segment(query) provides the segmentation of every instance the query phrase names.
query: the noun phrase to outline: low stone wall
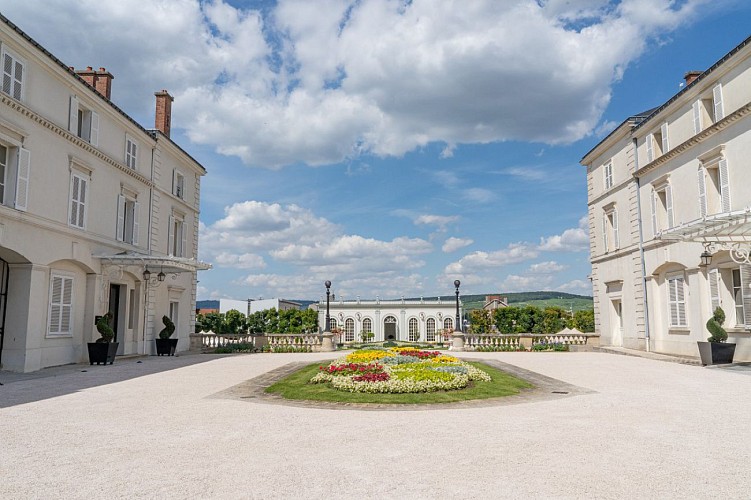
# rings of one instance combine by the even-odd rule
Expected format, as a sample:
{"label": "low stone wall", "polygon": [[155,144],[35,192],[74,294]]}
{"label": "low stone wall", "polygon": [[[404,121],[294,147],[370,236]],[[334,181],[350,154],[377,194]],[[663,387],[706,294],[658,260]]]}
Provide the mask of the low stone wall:
{"label": "low stone wall", "polygon": [[551,344],[556,343],[572,346],[586,345],[595,347],[599,345],[599,335],[592,333],[573,333],[539,334],[523,333],[521,334],[464,334],[464,350],[472,351],[484,348],[496,348],[501,349],[506,347],[510,350],[515,350],[521,348],[525,350],[531,349],[533,345],[543,343]]}

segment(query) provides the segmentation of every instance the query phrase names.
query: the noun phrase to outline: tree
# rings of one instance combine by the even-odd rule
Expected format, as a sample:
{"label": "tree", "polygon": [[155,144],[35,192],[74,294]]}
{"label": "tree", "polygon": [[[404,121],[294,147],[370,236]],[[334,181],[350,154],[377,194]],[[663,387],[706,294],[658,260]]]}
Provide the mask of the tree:
{"label": "tree", "polygon": [[542,318],[542,311],[538,308],[531,305],[527,305],[520,310],[514,333],[538,333],[541,328]]}
{"label": "tree", "polygon": [[243,333],[247,330],[246,322],[246,318],[244,314],[236,310],[232,309],[225,314],[223,324],[222,333],[229,334],[234,334]]}
{"label": "tree", "polygon": [[594,312],[593,308],[588,310],[582,310],[574,312],[574,317],[572,323],[572,327],[577,329],[582,332],[587,333],[595,331]]}
{"label": "tree", "polygon": [[472,333],[476,333],[481,334],[490,333],[491,329],[491,318],[490,311],[483,309],[478,309],[470,311],[470,318]]}
{"label": "tree", "polygon": [[538,328],[536,329],[540,331],[535,333],[543,333],[547,334],[556,333],[562,330],[566,327],[566,321],[565,317],[567,314],[561,307],[547,307],[542,312],[542,321]]}
{"label": "tree", "polygon": [[499,332],[503,334],[510,334],[515,333],[515,326],[518,320],[520,308],[516,307],[505,307],[496,309],[493,313],[493,320]]}

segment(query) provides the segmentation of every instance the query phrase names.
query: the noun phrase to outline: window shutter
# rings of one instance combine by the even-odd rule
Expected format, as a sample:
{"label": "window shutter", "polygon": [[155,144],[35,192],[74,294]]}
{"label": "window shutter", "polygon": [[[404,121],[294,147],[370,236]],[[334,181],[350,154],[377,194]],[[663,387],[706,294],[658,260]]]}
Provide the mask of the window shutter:
{"label": "window shutter", "polygon": [[69,121],[69,131],[75,135],[79,134],[78,133],[78,100],[76,96],[72,95],[70,98]]}
{"label": "window shutter", "polygon": [[90,137],[90,144],[94,146],[98,146],[99,124],[99,117],[97,113],[92,111],[90,120],[91,124]]}
{"label": "window shutter", "polygon": [[657,235],[659,230],[657,222],[657,195],[656,191],[652,190],[651,203],[652,226],[653,230],[653,236]]}
{"label": "window shutter", "polygon": [[677,279],[670,279],[667,282],[668,284],[669,302],[669,306],[670,326],[675,326],[679,324],[677,300]]}
{"label": "window shutter", "polygon": [[177,194],[177,170],[173,169],[172,184],[172,194],[175,195]]}
{"label": "window shutter", "polygon": [[654,157],[654,151],[653,146],[654,142],[654,138],[653,134],[649,134],[646,136],[647,156],[647,161],[649,162],[653,161]]}
{"label": "window shutter", "polygon": [[137,246],[139,242],[139,203],[134,201],[133,208],[133,229],[132,244]]}
{"label": "window shutter", "polygon": [[698,181],[699,199],[700,217],[703,218],[707,215],[707,201],[705,179],[705,170],[702,166],[698,170]]}
{"label": "window shutter", "polygon": [[668,151],[669,151],[668,128],[668,124],[667,123],[663,123],[661,127],[662,144],[661,145],[662,149],[662,153],[664,154]]}
{"label": "window shutter", "polygon": [[702,131],[701,108],[701,102],[698,100],[693,103],[692,107],[693,111],[693,116],[694,134],[698,134]]}
{"label": "window shutter", "polygon": [[614,239],[614,248],[617,249],[619,248],[619,243],[618,220],[618,214],[616,209],[612,213],[613,241]]}
{"label": "window shutter", "polygon": [[608,244],[608,223],[607,218],[608,218],[607,214],[604,214],[603,217],[602,222],[603,242],[603,246],[604,252],[608,252],[609,251]]}
{"label": "window shutter", "polygon": [[187,232],[188,234],[186,222],[184,221],[180,224],[181,238],[181,242],[180,257],[188,257],[187,246]]}
{"label": "window shutter", "polygon": [[86,219],[85,217],[86,205],[87,187],[88,181],[82,178],[80,180],[79,196],[78,211],[78,226],[85,229],[85,223]]}
{"label": "window shutter", "polygon": [[63,292],[62,297],[61,310],[60,333],[71,333],[72,301],[72,290],[73,278],[62,278],[63,286]]}
{"label": "window shutter", "polygon": [[173,256],[174,254],[175,230],[175,220],[174,216],[169,216],[168,222],[169,226],[168,231],[168,255]]}
{"label": "window shutter", "polygon": [[710,290],[711,308],[712,313],[720,306],[719,281],[719,272],[716,268],[709,271],[708,276]]}
{"label": "window shutter", "polygon": [[722,208],[722,212],[729,212],[731,209],[731,204],[729,184],[729,174],[727,160],[723,159],[719,161],[718,169],[719,168],[720,185]]}
{"label": "window shutter", "polygon": [[26,212],[28,203],[28,194],[30,174],[30,151],[20,147],[18,157],[18,161],[17,178],[15,200],[15,209]]}
{"label": "window shutter", "polygon": [[687,324],[686,320],[685,301],[684,278],[679,278],[674,281],[676,281],[676,290],[677,304],[678,321],[677,325],[685,326]]}
{"label": "window shutter", "polygon": [[57,276],[52,276],[51,281],[49,317],[49,325],[48,330],[50,334],[69,334],[71,330],[72,307],[73,279],[69,277]]}
{"label": "window shutter", "polygon": [[13,83],[13,58],[9,54],[5,53],[3,56],[3,78],[2,91],[8,95],[12,95]]}
{"label": "window shutter", "polygon": [[116,237],[118,241],[124,241],[125,227],[125,219],[126,201],[124,195],[118,195],[117,200],[117,218],[116,233]]}
{"label": "window shutter", "polygon": [[673,203],[672,196],[672,190],[670,185],[665,186],[666,211],[667,215],[667,227],[670,228],[674,227]]}
{"label": "window shutter", "polygon": [[742,299],[744,308],[744,324],[747,326],[751,325],[751,288],[748,287],[751,285],[751,266],[747,265],[740,265]]}
{"label": "window shutter", "polygon": [[49,326],[48,330],[50,334],[56,334],[60,332],[60,323],[62,294],[62,286],[63,288],[62,278],[57,276],[52,276],[52,284],[50,294]]}
{"label": "window shutter", "polygon": [[78,201],[80,186],[80,181],[79,177],[75,176],[71,176],[70,197],[70,207],[69,222],[71,225],[78,226]]}
{"label": "window shutter", "polygon": [[723,98],[722,91],[722,85],[718,83],[713,89],[714,119],[716,123],[724,118]]}

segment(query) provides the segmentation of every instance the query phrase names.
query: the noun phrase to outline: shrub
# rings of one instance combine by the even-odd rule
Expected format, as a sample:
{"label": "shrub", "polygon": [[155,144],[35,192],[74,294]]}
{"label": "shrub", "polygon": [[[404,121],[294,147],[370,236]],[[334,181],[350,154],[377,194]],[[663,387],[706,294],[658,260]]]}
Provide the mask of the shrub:
{"label": "shrub", "polygon": [[159,333],[159,338],[164,340],[165,339],[169,339],[172,334],[173,334],[175,330],[175,326],[171,319],[168,316],[164,315],[162,321],[165,326]]}
{"label": "shrub", "polygon": [[101,337],[95,341],[98,343],[110,343],[114,338],[114,332],[109,323],[112,318],[112,313],[109,312],[104,315],[97,321],[96,326],[97,330]]}
{"label": "shrub", "polygon": [[706,326],[711,335],[708,339],[709,342],[714,342],[721,343],[726,341],[728,337],[727,333],[722,326],[725,320],[725,313],[721,307],[717,307],[714,312],[713,317],[708,320]]}

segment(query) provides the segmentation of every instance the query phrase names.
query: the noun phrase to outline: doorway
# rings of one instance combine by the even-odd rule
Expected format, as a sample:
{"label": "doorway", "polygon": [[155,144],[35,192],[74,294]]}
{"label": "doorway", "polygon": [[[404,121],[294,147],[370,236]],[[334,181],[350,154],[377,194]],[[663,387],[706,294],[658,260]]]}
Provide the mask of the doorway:
{"label": "doorway", "polygon": [[2,361],[2,351],[3,347],[6,312],[8,289],[9,266],[7,262],[1,259],[0,260],[0,365]]}
{"label": "doorway", "polygon": [[622,302],[619,298],[618,300],[612,300],[612,346],[623,346],[623,329],[622,306]]}
{"label": "doorway", "polygon": [[122,355],[124,348],[124,342],[121,342],[119,329],[120,319],[120,285],[110,284],[109,305],[108,311],[111,315],[110,326],[114,333],[113,342],[120,342],[117,352],[118,355]]}
{"label": "doorway", "polygon": [[396,318],[392,316],[389,316],[384,319],[384,340],[397,340],[397,329]]}

